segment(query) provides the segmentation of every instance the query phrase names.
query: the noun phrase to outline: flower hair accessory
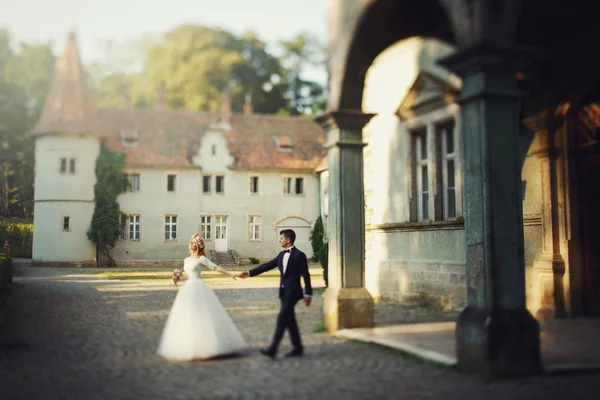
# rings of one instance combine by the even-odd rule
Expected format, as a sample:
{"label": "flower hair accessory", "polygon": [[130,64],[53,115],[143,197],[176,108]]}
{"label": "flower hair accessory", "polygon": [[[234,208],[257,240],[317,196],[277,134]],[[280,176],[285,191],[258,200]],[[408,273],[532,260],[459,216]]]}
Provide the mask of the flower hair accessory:
{"label": "flower hair accessory", "polygon": [[199,233],[195,233],[191,238],[190,240],[197,240],[198,244],[198,247],[201,249],[205,247],[205,243],[203,238],[202,237]]}

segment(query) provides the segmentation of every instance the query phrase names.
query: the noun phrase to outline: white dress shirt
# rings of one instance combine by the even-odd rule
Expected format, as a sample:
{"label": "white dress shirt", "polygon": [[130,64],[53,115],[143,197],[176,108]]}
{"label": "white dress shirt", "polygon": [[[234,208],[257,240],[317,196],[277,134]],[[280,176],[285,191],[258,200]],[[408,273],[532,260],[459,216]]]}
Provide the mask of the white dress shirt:
{"label": "white dress shirt", "polygon": [[291,250],[295,247],[293,246],[292,246],[287,249],[283,251],[288,251],[284,254],[283,259],[283,274],[285,274],[290,256],[291,256]]}

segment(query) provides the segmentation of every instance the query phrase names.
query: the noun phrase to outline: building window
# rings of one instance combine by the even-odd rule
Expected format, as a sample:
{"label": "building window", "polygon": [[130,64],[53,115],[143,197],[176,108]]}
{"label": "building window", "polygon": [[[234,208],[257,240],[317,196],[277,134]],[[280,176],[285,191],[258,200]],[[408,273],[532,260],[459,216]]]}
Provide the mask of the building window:
{"label": "building window", "polygon": [[250,215],[249,218],[249,240],[252,241],[259,241],[262,239],[261,234],[261,216],[257,215]]}
{"label": "building window", "polygon": [[140,215],[130,215],[128,216],[129,228],[129,240],[140,240],[141,237],[140,232]]}
{"label": "building window", "polygon": [[216,193],[224,193],[224,176],[216,176]]}
{"label": "building window", "polygon": [[166,215],[165,218],[165,240],[177,240],[177,216],[175,215]]}
{"label": "building window", "polygon": [[75,174],[76,170],[76,160],[73,158],[69,160],[69,173],[71,174]]}
{"label": "building window", "polygon": [[457,217],[456,204],[456,159],[455,144],[454,121],[453,121],[436,126],[436,136],[439,141],[440,147],[439,158],[441,170],[441,183],[440,192],[442,193],[443,209],[442,219],[452,219]]}
{"label": "building window", "polygon": [[204,175],[203,178],[203,193],[211,193],[212,191],[211,184],[212,180],[212,176],[210,175]]}
{"label": "building window", "polygon": [[273,139],[275,143],[276,150],[279,152],[291,152],[293,149],[293,145],[292,141],[290,137],[285,135],[281,135],[277,136],[273,136]]}
{"label": "building window", "polygon": [[300,195],[304,193],[304,182],[303,178],[296,178],[295,185],[295,193],[296,195]]}
{"label": "building window", "polygon": [[62,174],[66,174],[67,170],[67,159],[65,158],[61,158],[60,161],[60,173]]}
{"label": "building window", "polygon": [[431,132],[424,128],[411,132],[411,177],[412,183],[409,187],[410,205],[410,221],[435,221],[457,219],[460,215],[460,188],[456,182],[460,182],[460,174],[455,127],[455,121],[451,121],[435,124],[429,124]]}
{"label": "building window", "polygon": [[250,179],[250,193],[253,194],[258,194],[259,192],[259,177],[257,176],[251,176]]}
{"label": "building window", "polygon": [[212,145],[211,151],[212,153],[212,155],[216,155],[216,145]]}
{"label": "building window", "polygon": [[176,192],[176,181],[177,175],[173,174],[168,174],[167,177],[167,191],[170,192]]}
{"label": "building window", "polygon": [[416,177],[417,209],[417,216],[418,220],[429,220],[429,174],[428,161],[427,138],[427,134],[426,130],[422,130],[414,133],[414,154]]}
{"label": "building window", "polygon": [[71,223],[70,216],[63,216],[62,223],[62,231],[68,232],[71,231]]}
{"label": "building window", "polygon": [[201,216],[200,232],[202,236],[203,236],[205,240],[211,240],[212,236],[212,216],[206,215]]}
{"label": "building window", "polygon": [[129,177],[129,191],[132,192],[140,192],[140,174],[130,174]]}
{"label": "building window", "polygon": [[296,178],[288,177],[284,177],[284,195],[304,195],[304,178],[300,177]]}

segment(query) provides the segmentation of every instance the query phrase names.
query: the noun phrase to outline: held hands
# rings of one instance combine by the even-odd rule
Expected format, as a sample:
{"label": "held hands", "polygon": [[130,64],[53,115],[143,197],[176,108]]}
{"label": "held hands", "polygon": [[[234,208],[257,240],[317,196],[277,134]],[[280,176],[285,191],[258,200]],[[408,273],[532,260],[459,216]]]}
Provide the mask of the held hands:
{"label": "held hands", "polygon": [[303,299],[307,307],[311,304],[311,297],[307,296],[306,295]]}
{"label": "held hands", "polygon": [[235,278],[240,278],[245,279],[249,277],[249,275],[247,271],[245,271],[239,274],[235,275]]}

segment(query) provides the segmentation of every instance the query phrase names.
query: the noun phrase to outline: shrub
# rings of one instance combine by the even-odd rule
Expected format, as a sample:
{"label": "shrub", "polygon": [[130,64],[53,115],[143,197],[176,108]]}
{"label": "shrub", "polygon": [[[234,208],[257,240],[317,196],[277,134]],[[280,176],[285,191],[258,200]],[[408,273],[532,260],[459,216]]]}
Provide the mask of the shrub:
{"label": "shrub", "polygon": [[314,226],[310,234],[310,239],[313,251],[313,255],[311,258],[311,262],[319,262],[323,269],[323,275],[326,287],[328,284],[328,243],[327,243],[322,220],[322,216],[319,216],[316,221]]}
{"label": "shrub", "polygon": [[4,242],[8,240],[11,251],[11,257],[31,258],[31,248],[33,233],[33,228],[32,224],[26,224],[15,222],[9,221],[0,221],[0,249],[3,249]]}
{"label": "shrub", "polygon": [[253,264],[259,264],[260,262],[260,260],[258,258],[254,257],[249,257],[249,261]]}
{"label": "shrub", "polygon": [[12,284],[13,273],[13,269],[12,258],[6,253],[2,250],[0,250],[0,293],[3,293],[8,287],[8,286]]}

